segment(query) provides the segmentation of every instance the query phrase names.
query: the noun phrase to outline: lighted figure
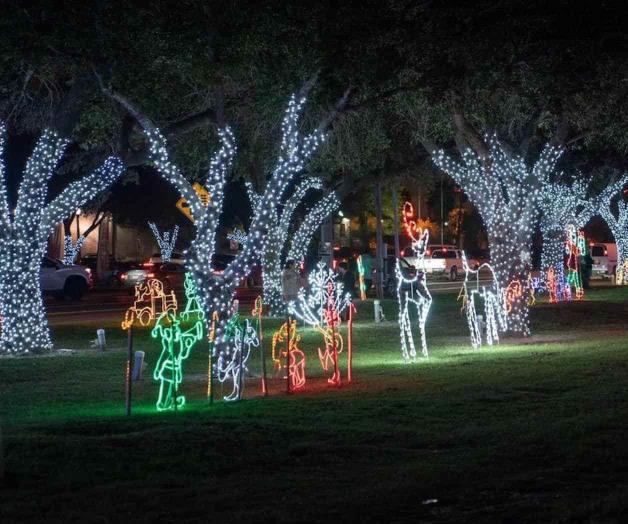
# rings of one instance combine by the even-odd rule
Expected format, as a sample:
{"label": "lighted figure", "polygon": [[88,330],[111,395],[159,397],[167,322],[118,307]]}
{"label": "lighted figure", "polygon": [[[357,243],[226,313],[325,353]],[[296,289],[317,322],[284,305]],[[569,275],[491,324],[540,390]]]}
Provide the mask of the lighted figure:
{"label": "lighted figure", "polygon": [[122,329],[127,330],[137,321],[142,326],[147,326],[161,314],[170,312],[176,315],[177,309],[177,300],[174,291],[165,294],[163,283],[156,279],[150,279],[145,282],[135,285],[135,297],[133,306],[128,309],[125,314],[125,318],[122,323]]}
{"label": "lighted figure", "polygon": [[186,302],[184,310],[181,314],[182,320],[187,321],[194,317],[198,319],[204,319],[205,315],[197,293],[197,288],[193,278],[190,273],[186,273],[184,283],[184,291],[186,299]]}
{"label": "lighted figure", "polygon": [[359,284],[360,298],[362,300],[366,300],[366,293],[365,274],[365,270],[363,262],[362,255],[357,257],[357,264],[359,280]]}
{"label": "lighted figure", "polygon": [[[491,266],[486,263],[481,264],[477,270],[471,269],[463,251],[462,258],[463,268],[465,272],[465,278],[461,292],[463,299],[463,308],[466,312],[467,320],[471,336],[472,347],[476,349],[482,345],[482,332],[477,313],[478,301],[483,301],[484,311],[484,319],[486,330],[486,342],[489,346],[499,342],[499,332],[507,331],[507,315],[505,307],[504,296]],[[490,274],[490,285],[480,285],[479,276],[482,270]]]}
{"label": "lighted figure", "polygon": [[216,365],[218,379],[222,384],[231,379],[233,385],[232,392],[222,398],[226,401],[235,401],[241,399],[244,387],[243,378],[245,373],[248,369],[246,365],[249,359],[253,347],[259,347],[259,339],[254,327],[248,319],[246,319],[243,326],[239,319],[237,312],[230,320],[225,330],[226,343],[222,345],[223,349],[219,353]]}
{"label": "lighted figure", "polygon": [[283,323],[278,330],[274,333],[272,341],[272,357],[274,365],[278,372],[285,368],[286,356],[286,338],[288,338],[288,350],[290,354],[288,372],[290,379],[291,391],[294,392],[304,388],[306,381],[306,360],[305,355],[299,347],[299,343],[301,338],[297,331],[297,320],[292,320],[290,324],[290,329],[288,334],[287,323]]}
{"label": "lighted figure", "polygon": [[576,300],[581,300],[584,296],[584,292],[582,284],[580,262],[580,258],[585,252],[586,248],[584,234],[580,229],[580,231],[572,224],[567,225],[565,251],[567,256],[566,267],[566,280],[567,284],[574,287]]}
{"label": "lighted figure", "polygon": [[155,223],[149,222],[149,226],[154,235],[160,249],[162,262],[169,262],[171,258],[177,238],[179,229],[178,225],[175,226],[172,232],[166,230],[162,235],[159,231]]}
{"label": "lighted figure", "polygon": [[546,286],[549,296],[549,303],[555,303],[567,301],[571,301],[572,297],[571,288],[566,279],[563,271],[556,271],[554,267],[550,267],[547,272]]}
{"label": "lighted figure", "polygon": [[75,244],[72,241],[72,235],[66,235],[64,239],[64,244],[63,265],[73,265],[76,259],[80,253],[81,248],[85,240],[84,236],[79,236]]}
{"label": "lighted figure", "polygon": [[174,312],[161,313],[151,333],[152,338],[160,338],[162,349],[153,373],[153,379],[160,382],[159,395],[156,407],[158,411],[174,409],[184,406],[186,397],[178,394],[179,386],[183,379],[183,361],[189,357],[191,350],[196,343],[202,339],[203,325],[199,318],[190,328],[184,331],[181,330],[180,321]]}
{"label": "lighted figure", "polygon": [[412,242],[412,248],[417,262],[414,274],[407,277],[403,274],[399,260],[396,261],[395,270],[397,285],[397,293],[399,308],[399,320],[402,355],[406,362],[416,359],[417,354],[412,333],[412,325],[410,317],[410,308],[416,308],[421,340],[422,355],[427,358],[428,354],[425,332],[425,326],[430,307],[432,302],[432,298],[427,287],[424,259],[427,249],[429,238],[429,230],[425,229],[422,233],[413,218],[413,207],[411,203],[405,202],[402,217],[405,229]]}
{"label": "lighted figure", "polygon": [[256,330],[259,336],[260,359],[262,371],[261,376],[261,387],[263,395],[267,395],[268,391],[267,385],[266,364],[263,342],[263,331],[262,318],[264,307],[262,296],[258,296],[255,300],[253,308],[251,312],[251,316],[256,319]]}
{"label": "lighted figure", "polygon": [[520,280],[516,279],[511,281],[507,287],[504,291],[504,296],[506,312],[509,316],[513,310],[513,306],[517,301],[523,299],[525,291],[524,286]]}
{"label": "lighted figure", "polygon": [[349,293],[345,293],[342,282],[337,281],[337,276],[322,260],[308,278],[310,290],[307,297],[303,288],[299,290],[297,302],[290,302],[288,306],[291,313],[311,326],[322,335],[325,346],[325,350],[317,349],[322,368],[326,372],[333,368],[332,376],[328,378],[328,382],[335,385],[340,385],[341,381],[338,358],[343,349],[342,337],[338,330],[341,323],[341,317],[343,313],[351,303],[351,297]]}

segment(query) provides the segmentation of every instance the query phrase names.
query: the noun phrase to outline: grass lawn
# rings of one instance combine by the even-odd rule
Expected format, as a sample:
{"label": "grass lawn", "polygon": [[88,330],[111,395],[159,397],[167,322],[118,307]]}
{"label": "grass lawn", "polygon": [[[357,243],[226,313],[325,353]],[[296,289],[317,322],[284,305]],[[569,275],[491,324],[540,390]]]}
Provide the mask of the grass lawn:
{"label": "grass lawn", "polygon": [[[285,396],[283,380],[272,379],[270,398],[260,398],[257,379],[248,379],[242,403],[205,403],[207,354],[199,348],[186,363],[186,376],[182,388],[189,404],[179,413],[155,413],[156,384],[151,377],[159,346],[144,332],[138,332],[134,348],[147,351],[148,372],[134,391],[134,416],[124,418],[124,335],[116,324],[106,326],[110,350],[104,353],[84,349],[99,325],[82,324],[53,331],[56,347],[78,349],[73,355],[0,359],[0,412],[4,449],[4,484],[0,489],[0,522],[48,520],[92,522],[177,520],[271,522],[338,520],[342,521],[620,521],[628,506],[628,403],[625,390],[628,379],[628,291],[624,288],[591,290],[585,302],[557,305],[540,303],[532,309],[533,338],[503,341],[500,346],[473,351],[454,295],[436,295],[428,324],[429,359],[412,365],[402,364],[394,301],[383,304],[389,321],[375,326],[371,304],[361,304],[355,331],[354,384],[336,390],[325,385],[315,353],[320,337],[306,331],[301,345],[308,358],[308,389],[300,395]],[[269,320],[266,335],[267,350],[273,324]],[[257,373],[260,361],[252,360],[251,369]]]}

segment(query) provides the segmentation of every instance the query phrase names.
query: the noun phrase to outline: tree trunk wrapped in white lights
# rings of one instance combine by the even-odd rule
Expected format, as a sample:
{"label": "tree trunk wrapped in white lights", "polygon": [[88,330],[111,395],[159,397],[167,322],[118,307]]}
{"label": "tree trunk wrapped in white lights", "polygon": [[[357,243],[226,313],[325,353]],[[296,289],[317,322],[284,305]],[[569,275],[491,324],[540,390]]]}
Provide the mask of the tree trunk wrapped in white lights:
{"label": "tree trunk wrapped in white lights", "polygon": [[[24,354],[30,352],[39,352],[51,349],[52,345],[42,298],[40,283],[40,272],[41,260],[45,252],[47,240],[55,225],[108,187],[122,174],[124,167],[118,158],[110,157],[94,172],[67,186],[58,197],[46,204],[47,184],[63,154],[68,142],[53,131],[47,129],[42,134],[28,160],[18,192],[15,211],[11,214],[7,192],[3,165],[0,160],[0,313],[2,317],[2,333],[0,339],[0,353]],[[4,125],[0,124],[0,148],[3,148],[6,132]]]}
{"label": "tree trunk wrapped in white lights", "polygon": [[615,239],[617,250],[617,264],[616,268],[622,268],[622,282],[617,282],[622,284],[626,283],[626,276],[623,269],[625,264],[628,260],[628,207],[623,195],[623,188],[628,185],[628,175],[623,175],[621,178],[610,184],[594,199],[594,207],[597,213],[605,220]]}
{"label": "tree trunk wrapped in white lights", "polygon": [[554,181],[544,180],[541,190],[541,220],[540,225],[543,238],[543,244],[541,262],[541,278],[545,279],[550,268],[554,269],[554,275],[558,276],[563,275],[564,269],[565,241],[565,234],[568,225],[572,224],[578,229],[582,229],[595,213],[592,203],[587,198],[589,183],[581,179],[576,179],[571,185],[563,184]]}
{"label": "tree trunk wrapped in white lights", "polygon": [[441,150],[432,152],[433,161],[454,179],[464,190],[482,217],[489,242],[492,266],[500,286],[505,292],[508,314],[508,331],[515,335],[529,335],[528,301],[529,295],[528,282],[532,236],[540,205],[540,191],[543,181],[549,179],[562,150],[547,144],[531,170],[522,157],[508,153],[495,137],[486,137],[488,149],[487,155],[483,157],[468,149],[462,154],[462,162],[454,161]]}
{"label": "tree trunk wrapped in white lights", "polygon": [[274,224],[267,233],[267,243],[271,248],[264,251],[262,259],[262,263],[264,286],[264,299],[269,308],[269,313],[274,316],[282,315],[286,312],[281,293],[281,273],[284,260],[301,261],[316,230],[325,218],[340,205],[335,193],[327,195],[308,211],[304,220],[296,231],[290,236],[290,228],[296,210],[308,191],[319,190],[323,187],[320,180],[308,178],[299,184],[294,192],[288,199],[282,209],[273,220]]}
{"label": "tree trunk wrapped in white lights", "polygon": [[249,274],[254,263],[269,249],[273,248],[267,235],[287,187],[303,170],[306,162],[318,148],[324,137],[317,131],[302,138],[298,130],[298,124],[304,101],[293,96],[288,104],[282,124],[283,137],[277,163],[266,185],[264,193],[260,195],[252,195],[253,218],[242,249],[221,274],[215,274],[211,264],[215,246],[215,238],[224,199],[224,189],[227,173],[235,153],[235,147],[232,135],[228,127],[220,132],[222,147],[212,160],[206,187],[212,197],[207,207],[203,205],[191,185],[169,159],[165,140],[152,123],[132,108],[128,102],[123,103],[134,115],[147,132],[150,148],[150,157],[157,169],[164,178],[175,186],[188,203],[195,223],[196,235],[187,254],[187,266],[195,280],[209,330],[213,311],[217,312],[220,319],[216,333],[219,348],[224,324],[229,314],[233,297],[237,286]]}

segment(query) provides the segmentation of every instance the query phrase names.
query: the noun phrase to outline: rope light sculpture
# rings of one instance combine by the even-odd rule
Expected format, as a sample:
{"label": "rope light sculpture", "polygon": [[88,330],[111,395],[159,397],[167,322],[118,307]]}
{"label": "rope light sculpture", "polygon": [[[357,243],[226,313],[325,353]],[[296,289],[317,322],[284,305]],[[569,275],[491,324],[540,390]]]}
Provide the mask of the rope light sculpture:
{"label": "rope light sculpture", "polygon": [[175,410],[185,405],[185,396],[179,394],[179,387],[183,380],[183,363],[189,356],[194,345],[203,338],[203,323],[200,318],[187,330],[181,330],[181,321],[173,311],[167,311],[159,316],[154,327],[151,332],[151,337],[160,339],[162,349],[153,373],[153,379],[159,382],[159,393],[156,407],[158,411]]}
{"label": "rope light sculpture", "polygon": [[81,250],[81,248],[85,240],[84,236],[79,236],[75,244],[73,243],[71,234],[64,237],[64,248],[63,261],[62,259],[64,265],[73,265]]}
{"label": "rope light sculpture", "polygon": [[162,262],[166,263],[170,261],[176,242],[179,230],[179,226],[175,225],[173,231],[165,231],[160,233],[155,223],[149,222],[148,224],[158,244],[160,250]]}
{"label": "rope light sculpture", "polygon": [[[471,337],[472,348],[477,349],[482,345],[482,331],[477,312],[478,302],[482,300],[484,307],[485,337],[487,345],[491,346],[495,343],[499,343],[499,332],[507,330],[507,315],[505,307],[504,296],[491,266],[485,262],[476,269],[470,269],[466,256],[463,251],[462,260],[465,277],[460,295],[463,299],[463,304]],[[479,277],[482,270],[490,274],[490,285],[480,285]]]}
{"label": "rope light sculpture", "polygon": [[[31,352],[40,352],[52,349],[52,343],[42,297],[40,279],[40,265],[47,246],[47,239],[58,223],[113,184],[125,170],[122,161],[116,157],[110,157],[99,167],[90,174],[66,186],[59,195],[47,203],[48,184],[69,142],[54,131],[47,129],[41,134],[26,164],[18,190],[15,206],[10,206],[5,177],[3,160],[0,154],[0,315],[3,319],[3,327],[0,337],[0,354],[25,354]],[[6,126],[0,121],[0,151],[4,149],[6,137]]]}
{"label": "rope light sculpture", "polygon": [[359,284],[360,300],[366,300],[366,293],[365,274],[365,270],[363,262],[362,255],[359,255],[357,259],[358,279]]}
{"label": "rope light sculpture", "polygon": [[248,369],[247,364],[253,347],[259,347],[259,337],[252,323],[246,318],[243,324],[240,319],[239,314],[235,313],[228,322],[223,336],[225,340],[221,350],[218,355],[216,366],[216,372],[218,379],[221,383],[232,381],[232,392],[222,398],[226,401],[232,401],[241,400],[244,387],[243,376]]}
{"label": "rope light sculpture", "polygon": [[124,319],[122,323],[122,329],[127,330],[137,322],[141,326],[145,327],[149,325],[158,317],[166,313],[175,315],[177,311],[177,300],[174,291],[166,293],[162,282],[157,279],[148,279],[147,281],[139,283],[135,286],[134,304],[126,311]]}
{"label": "rope light sculpture", "polygon": [[585,253],[586,247],[586,240],[583,231],[578,229],[574,224],[567,225],[565,248],[567,257],[566,270],[566,275],[565,279],[568,286],[574,286],[574,291],[573,295],[576,300],[582,300],[584,296],[580,263],[580,258]]}
{"label": "rope light sculpture", "polygon": [[399,321],[402,356],[406,362],[416,359],[417,354],[412,331],[412,324],[410,316],[411,307],[416,308],[420,335],[422,356],[428,357],[428,352],[425,331],[427,318],[432,301],[432,297],[427,287],[424,257],[427,251],[429,236],[429,229],[422,231],[414,219],[414,211],[411,202],[405,202],[402,212],[403,226],[412,243],[412,249],[417,261],[417,266],[414,273],[408,276],[404,275],[399,259],[396,260],[395,269],[399,310],[398,317]]}
{"label": "rope light sculpture", "polygon": [[342,336],[339,331],[342,314],[351,304],[351,293],[345,293],[342,282],[337,281],[337,275],[321,260],[315,270],[310,273],[308,280],[310,289],[308,295],[302,287],[298,293],[297,302],[293,301],[288,304],[289,312],[310,326],[322,335],[325,346],[324,350],[318,348],[318,354],[321,365],[325,372],[333,371],[328,380],[329,384],[341,385],[341,376],[338,359],[343,350],[344,345]]}
{"label": "rope light sculpture", "polygon": [[508,304],[508,331],[523,336],[529,335],[529,290],[527,285],[530,262],[530,251],[534,228],[541,205],[542,185],[548,181],[562,153],[562,149],[546,144],[534,165],[530,168],[523,157],[510,153],[494,135],[484,137],[489,152],[483,157],[468,149],[464,151],[460,161],[454,160],[442,150],[432,152],[432,158],[437,166],[452,177],[463,189],[480,214],[487,233],[491,254],[491,264],[501,288],[505,290],[517,288],[522,293],[508,293],[511,300]]}
{"label": "rope light sculpture", "polygon": [[[304,388],[306,383],[306,357],[299,345],[301,338],[297,331],[297,320],[291,319],[289,328],[285,321],[273,335],[272,342],[272,358],[274,366],[279,374],[286,368],[286,361],[289,361],[287,372],[290,379],[290,391],[295,392]],[[286,341],[288,338],[288,343],[289,359],[287,358],[286,349]]]}

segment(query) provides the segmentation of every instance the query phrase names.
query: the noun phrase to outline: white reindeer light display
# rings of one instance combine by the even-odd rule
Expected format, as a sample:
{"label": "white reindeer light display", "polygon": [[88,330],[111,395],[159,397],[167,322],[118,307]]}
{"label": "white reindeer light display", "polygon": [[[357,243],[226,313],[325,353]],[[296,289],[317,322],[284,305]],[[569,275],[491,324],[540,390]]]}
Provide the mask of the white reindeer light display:
{"label": "white reindeer light display", "polygon": [[[484,301],[484,319],[486,327],[486,342],[489,346],[499,342],[499,331],[507,331],[507,313],[505,305],[504,293],[500,287],[493,270],[489,264],[483,263],[475,270],[470,268],[463,251],[462,258],[463,268],[465,272],[465,277],[461,294],[463,298],[463,310],[465,310],[471,337],[472,348],[477,349],[482,345],[482,330],[477,314],[478,301]],[[480,273],[483,269],[490,274],[491,280],[489,285],[480,285],[479,278]]]}
{"label": "white reindeer light display", "polygon": [[415,360],[417,355],[412,332],[412,325],[410,317],[411,306],[416,307],[421,340],[422,355],[427,358],[428,354],[425,332],[425,326],[430,307],[432,302],[432,298],[427,287],[424,259],[427,249],[429,238],[429,230],[422,231],[413,219],[413,205],[407,201],[404,205],[402,216],[405,230],[412,242],[412,249],[416,259],[415,272],[407,276],[403,273],[399,260],[396,261],[395,271],[396,277],[399,308],[399,320],[402,355],[405,361]]}

